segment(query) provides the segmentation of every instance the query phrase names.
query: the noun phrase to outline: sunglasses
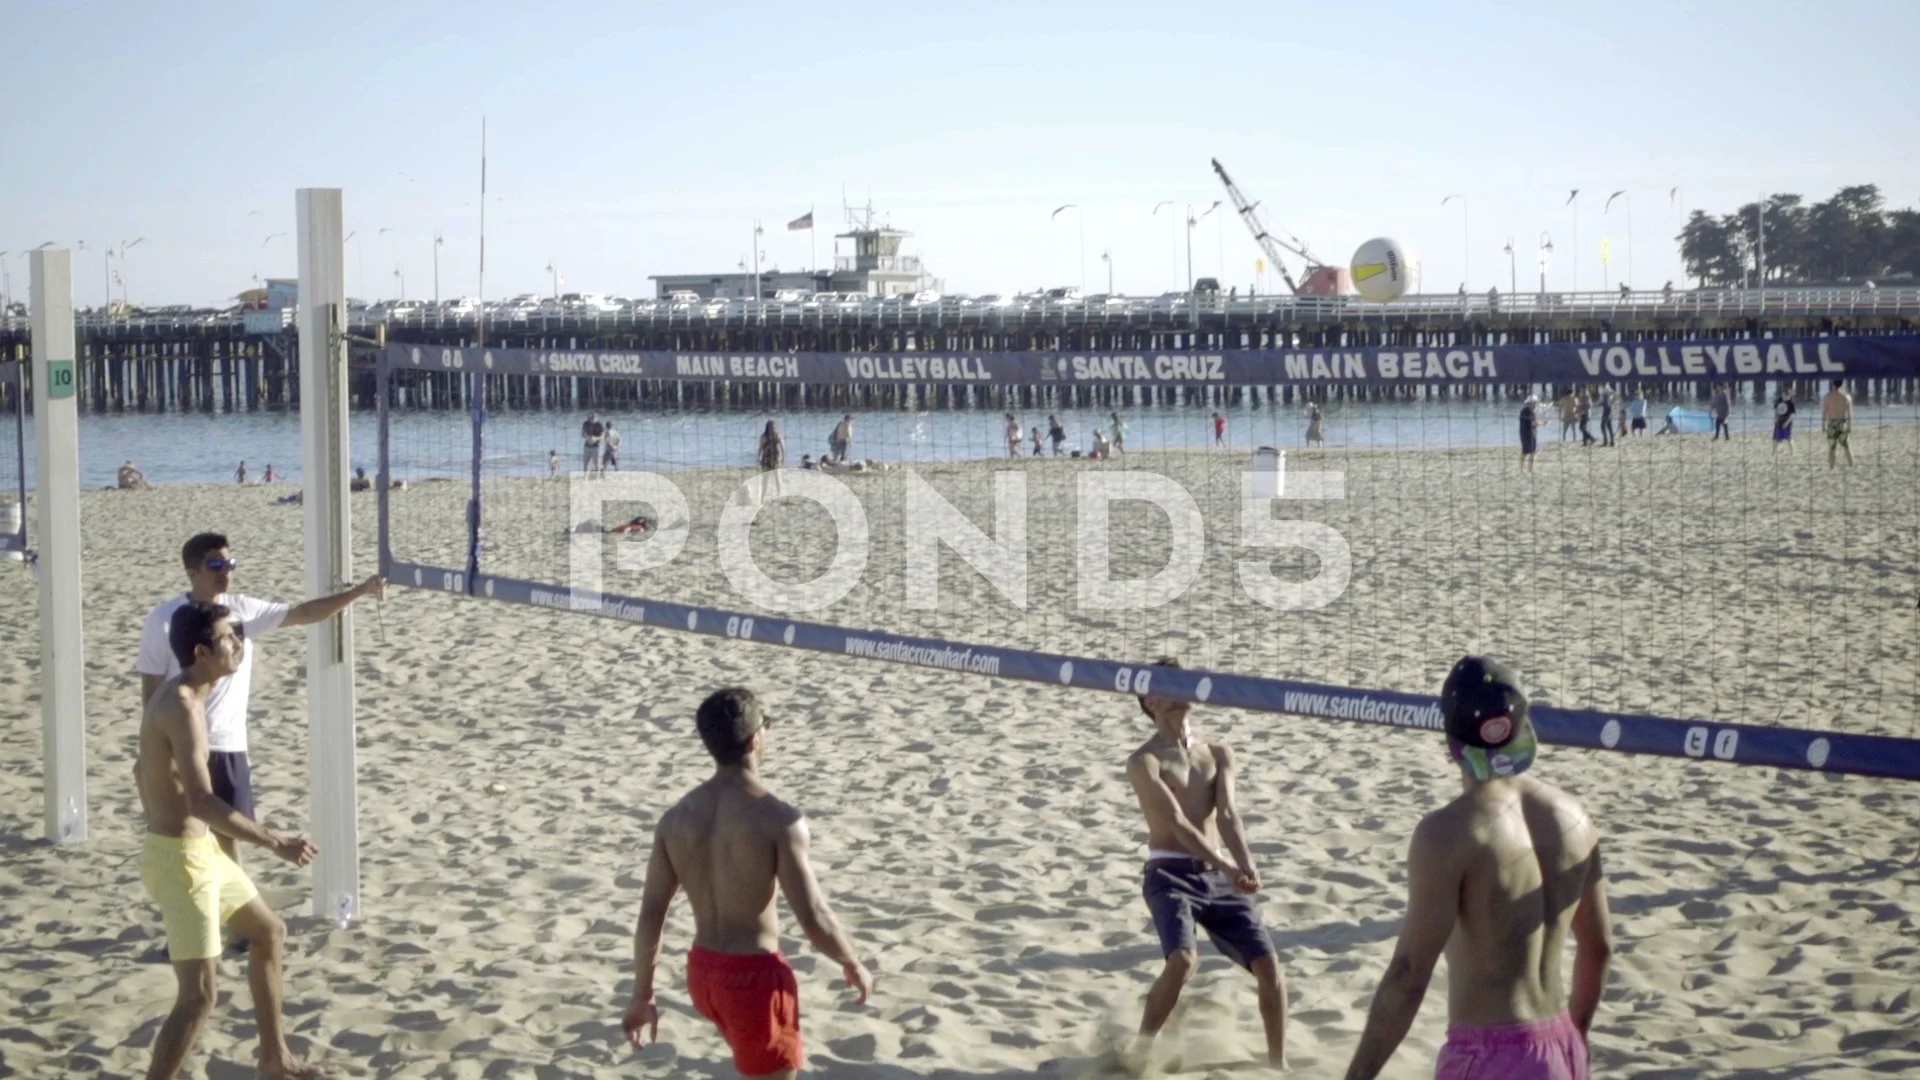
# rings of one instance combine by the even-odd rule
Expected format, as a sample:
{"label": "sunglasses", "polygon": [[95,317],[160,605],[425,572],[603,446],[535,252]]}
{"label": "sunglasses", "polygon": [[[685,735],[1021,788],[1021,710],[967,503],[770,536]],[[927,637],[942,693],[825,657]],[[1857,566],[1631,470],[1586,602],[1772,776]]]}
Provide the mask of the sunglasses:
{"label": "sunglasses", "polygon": [[230,572],[238,568],[239,564],[238,560],[233,558],[221,558],[216,557],[205,560],[203,567],[206,571],[215,573]]}

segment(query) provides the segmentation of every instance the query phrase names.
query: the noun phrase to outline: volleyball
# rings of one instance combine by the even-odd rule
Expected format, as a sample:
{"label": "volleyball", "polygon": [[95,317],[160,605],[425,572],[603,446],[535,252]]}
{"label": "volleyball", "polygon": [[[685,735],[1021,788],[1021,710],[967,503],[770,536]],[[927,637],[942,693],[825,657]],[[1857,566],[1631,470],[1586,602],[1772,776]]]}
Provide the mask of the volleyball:
{"label": "volleyball", "polygon": [[1364,242],[1353,255],[1350,267],[1352,281],[1356,290],[1368,301],[1386,303],[1398,299],[1406,292],[1409,272],[1406,254],[1399,242],[1391,238],[1379,237]]}

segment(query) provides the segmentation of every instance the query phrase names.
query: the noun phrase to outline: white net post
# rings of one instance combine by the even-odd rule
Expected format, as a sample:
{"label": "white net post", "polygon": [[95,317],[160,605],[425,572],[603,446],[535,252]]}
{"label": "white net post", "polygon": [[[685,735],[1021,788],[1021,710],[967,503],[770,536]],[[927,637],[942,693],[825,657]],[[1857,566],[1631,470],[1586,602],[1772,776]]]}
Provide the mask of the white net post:
{"label": "white net post", "polygon": [[[303,492],[308,595],[318,597],[338,592],[351,583],[346,347],[343,331],[344,291],[343,199],[340,189],[301,189],[296,192],[299,297],[298,322],[301,391]],[[308,629],[307,656],[309,736],[310,836],[321,852],[313,867],[314,914],[342,925],[364,914],[359,888],[352,615],[351,609]]]}
{"label": "white net post", "polygon": [[82,622],[75,337],[70,251],[56,249],[33,252],[31,258],[31,328],[37,467],[40,630],[43,728],[45,836],[56,843],[78,843],[87,839],[83,626]]}

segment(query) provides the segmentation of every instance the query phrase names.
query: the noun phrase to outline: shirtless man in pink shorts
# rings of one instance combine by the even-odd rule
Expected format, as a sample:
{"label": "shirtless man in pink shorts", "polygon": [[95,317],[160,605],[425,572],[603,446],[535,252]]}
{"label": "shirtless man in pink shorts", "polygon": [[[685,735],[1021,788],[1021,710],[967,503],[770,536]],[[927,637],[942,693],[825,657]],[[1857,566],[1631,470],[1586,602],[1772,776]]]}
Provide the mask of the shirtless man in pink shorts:
{"label": "shirtless man in pink shorts", "polygon": [[[1443,949],[1449,973],[1449,1032],[1436,1069],[1436,1080],[1586,1080],[1589,1074],[1588,1034],[1606,981],[1612,938],[1597,831],[1578,799],[1526,774],[1538,745],[1518,679],[1502,663],[1469,656],[1456,663],[1441,691],[1449,753],[1463,771],[1465,793],[1421,820],[1410,845],[1408,912],[1400,939],[1375,997],[1347,1080],[1372,1080],[1410,1029]],[[1571,994],[1562,977],[1562,955],[1569,930],[1577,944]]]}

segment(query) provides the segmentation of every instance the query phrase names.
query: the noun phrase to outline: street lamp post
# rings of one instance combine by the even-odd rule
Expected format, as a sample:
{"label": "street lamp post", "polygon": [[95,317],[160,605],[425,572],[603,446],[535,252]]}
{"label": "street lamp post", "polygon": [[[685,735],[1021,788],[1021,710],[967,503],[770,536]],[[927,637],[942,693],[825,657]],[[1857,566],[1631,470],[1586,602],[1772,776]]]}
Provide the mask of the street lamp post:
{"label": "street lamp post", "polygon": [[399,296],[399,300],[404,302],[405,298],[405,283],[403,271],[400,265],[396,265],[394,272],[394,277],[398,280]]}
{"label": "street lamp post", "polygon": [[1540,234],[1539,241],[1540,294],[1544,299],[1547,289],[1547,272],[1551,254],[1554,248],[1549,232],[1543,230]]}
{"label": "street lamp post", "polygon": [[1627,274],[1623,279],[1623,286],[1630,287],[1633,279],[1632,226],[1631,195],[1625,188],[1611,194],[1603,214],[1610,212],[1610,207],[1615,199],[1624,197],[1625,203],[1627,246]]}
{"label": "street lamp post", "polygon": [[439,249],[445,244],[442,234],[436,229],[433,240],[433,276],[434,304],[437,311],[440,305],[440,294],[438,270]]}
{"label": "street lamp post", "polygon": [[1173,243],[1172,250],[1174,276],[1173,281],[1177,286],[1179,275],[1178,215],[1173,200],[1164,200],[1155,204],[1152,213],[1155,217],[1163,206],[1170,208],[1169,218],[1170,224],[1170,239]]}
{"label": "street lamp post", "polygon": [[1053,211],[1051,218],[1055,220],[1062,211],[1069,209],[1075,209],[1078,225],[1079,253],[1079,288],[1084,297],[1086,286],[1085,240],[1084,233],[1084,212],[1078,204],[1064,204]]}
{"label": "street lamp post", "polygon": [[1462,290],[1470,289],[1470,239],[1467,199],[1463,194],[1454,194],[1444,197],[1441,205],[1444,207],[1448,202],[1458,199],[1462,205],[1463,239],[1463,273]]}
{"label": "street lamp post", "polygon": [[1509,257],[1510,269],[1510,294],[1517,293],[1517,280],[1516,251],[1513,238],[1510,234],[1502,251]]}
{"label": "street lamp post", "polygon": [[1577,199],[1580,189],[1572,189],[1567,204],[1573,208],[1573,245],[1575,253],[1571,261],[1572,283],[1571,291],[1578,293],[1578,264],[1579,260],[1578,223],[1578,206]]}
{"label": "street lamp post", "polygon": [[557,302],[559,295],[559,287],[561,276],[557,266],[551,258],[545,269],[549,273],[551,278],[553,299]]}
{"label": "street lamp post", "polygon": [[1106,263],[1108,284],[1107,295],[1113,295],[1113,269],[1110,248],[1103,250],[1101,257],[1102,261]]}
{"label": "street lamp post", "polygon": [[1188,281],[1187,290],[1190,295],[1193,290],[1194,280],[1192,257],[1192,233],[1197,224],[1220,207],[1220,203],[1217,199],[1207,210],[1198,215],[1194,216],[1192,203],[1187,206],[1187,275]]}

